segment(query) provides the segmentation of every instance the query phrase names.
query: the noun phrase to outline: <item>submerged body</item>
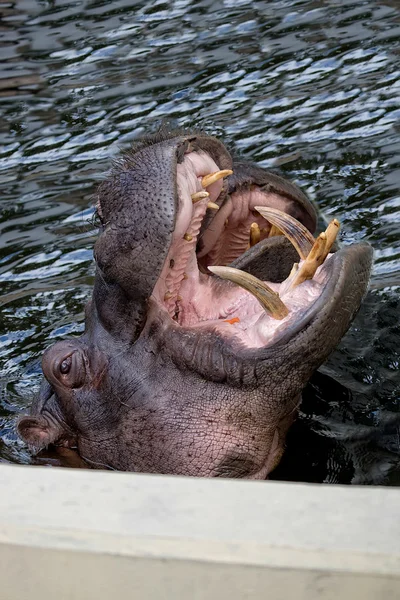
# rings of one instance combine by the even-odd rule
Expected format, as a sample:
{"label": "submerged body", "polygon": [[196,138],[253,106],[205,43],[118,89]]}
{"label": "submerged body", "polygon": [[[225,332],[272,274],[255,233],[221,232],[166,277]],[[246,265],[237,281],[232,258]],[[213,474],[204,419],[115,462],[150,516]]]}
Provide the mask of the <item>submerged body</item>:
{"label": "submerged body", "polygon": [[[302,390],[313,371],[324,361],[348,328],[367,288],[372,250],[365,244],[350,246],[330,255],[329,230],[314,241],[316,214],[311,204],[297,187],[275,175],[245,163],[234,164],[223,144],[211,137],[167,134],[140,144],[117,165],[98,190],[98,212],[103,228],[94,250],[97,267],[93,297],[86,309],[86,330],[81,338],[66,340],[46,350],[43,360],[45,380],[30,415],[19,420],[19,432],[35,451],[52,444],[78,448],[81,457],[91,465],[124,470],[204,476],[263,478],[276,466],[283,451],[286,431],[295,417]],[[276,221],[286,237],[276,235]]]}

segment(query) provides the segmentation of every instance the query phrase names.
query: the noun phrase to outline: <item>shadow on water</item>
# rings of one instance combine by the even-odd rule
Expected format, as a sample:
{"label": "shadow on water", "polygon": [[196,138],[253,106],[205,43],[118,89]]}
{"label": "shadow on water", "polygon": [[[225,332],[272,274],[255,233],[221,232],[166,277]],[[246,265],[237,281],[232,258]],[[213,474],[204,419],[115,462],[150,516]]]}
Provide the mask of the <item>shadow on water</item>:
{"label": "shadow on water", "polygon": [[[367,0],[362,3],[329,0],[215,1],[172,0],[164,1],[16,0],[2,5],[0,27],[2,60],[0,74],[0,462],[31,463],[29,453],[14,435],[15,416],[28,406],[40,379],[40,355],[48,344],[83,330],[83,307],[90,294],[93,280],[92,248],[96,233],[92,223],[91,197],[100,176],[120,150],[167,118],[178,126],[200,126],[226,140],[239,155],[265,166],[276,166],[300,184],[319,205],[326,217],[335,216],[341,220],[344,244],[366,239],[374,246],[376,262],[367,299],[347,336],[306,388],[300,416],[289,434],[286,453],[273,478],[335,483],[400,484],[400,383],[399,372],[400,262],[399,132],[400,102],[400,7],[395,0]],[[47,457],[48,463],[77,466],[75,457],[67,453]]]}

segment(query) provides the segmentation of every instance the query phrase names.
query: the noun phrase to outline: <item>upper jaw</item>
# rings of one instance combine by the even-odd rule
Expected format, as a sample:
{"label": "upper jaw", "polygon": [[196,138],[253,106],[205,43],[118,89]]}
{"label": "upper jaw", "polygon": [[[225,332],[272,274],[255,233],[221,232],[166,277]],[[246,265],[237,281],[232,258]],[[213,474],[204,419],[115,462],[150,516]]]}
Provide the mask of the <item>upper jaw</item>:
{"label": "upper jaw", "polygon": [[213,138],[200,135],[162,133],[140,144],[116,163],[110,173],[97,190],[97,209],[104,227],[96,242],[94,251],[97,268],[93,297],[95,311],[105,328],[116,337],[132,341],[137,339],[145,324],[148,301],[159,279],[175,234],[179,205],[177,193],[177,169],[190,153],[207,154],[219,168],[229,169],[232,163],[231,157],[221,142]]}

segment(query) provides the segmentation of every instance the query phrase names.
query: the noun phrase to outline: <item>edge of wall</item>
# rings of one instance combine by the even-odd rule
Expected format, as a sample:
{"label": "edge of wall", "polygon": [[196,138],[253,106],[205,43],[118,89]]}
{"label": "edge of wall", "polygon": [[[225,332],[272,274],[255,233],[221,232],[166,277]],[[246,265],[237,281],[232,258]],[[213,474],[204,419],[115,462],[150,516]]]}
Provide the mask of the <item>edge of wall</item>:
{"label": "edge of wall", "polygon": [[400,490],[396,488],[360,487],[173,477],[111,472],[0,465],[0,599],[48,599],[128,598],[226,598],[230,600],[254,597],[285,598],[296,593],[296,598],[377,598],[399,598],[400,591]]}

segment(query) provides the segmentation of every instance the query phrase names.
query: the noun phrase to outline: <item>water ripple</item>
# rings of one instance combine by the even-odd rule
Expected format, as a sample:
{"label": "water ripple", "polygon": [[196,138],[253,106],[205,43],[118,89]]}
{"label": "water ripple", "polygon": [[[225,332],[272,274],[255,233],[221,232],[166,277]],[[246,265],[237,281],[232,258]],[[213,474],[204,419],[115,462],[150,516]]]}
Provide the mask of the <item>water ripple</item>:
{"label": "water ripple", "polygon": [[[400,113],[400,72],[399,67],[400,11],[390,0],[339,3],[302,0],[245,1],[180,0],[145,2],[40,3],[28,0],[19,5],[7,4],[3,20],[3,61],[0,67],[0,232],[0,278],[2,289],[0,320],[0,347],[2,382],[0,405],[0,455],[4,460],[26,462],[28,457],[12,430],[13,416],[27,404],[26,391],[37,384],[40,372],[38,360],[47,343],[81,331],[84,305],[90,293],[93,274],[92,251],[94,237],[92,196],[101,175],[110,165],[110,160],[139,136],[155,130],[164,119],[182,127],[198,127],[225,138],[242,157],[268,167],[277,166],[300,183],[328,216],[335,215],[342,221],[344,242],[369,240],[377,251],[371,293],[353,328],[323,369],[353,396],[346,416],[324,397],[318,382],[309,388],[313,402],[304,404],[303,415],[318,433],[313,443],[344,438],[356,423],[379,429],[387,411],[400,411],[397,350],[398,294],[400,283],[400,170],[398,128]],[[368,481],[368,469],[355,460],[355,444],[341,447],[338,440],[326,458],[315,459],[329,481]],[[350,477],[334,453],[350,456],[359,471]],[[392,464],[379,446],[370,464]],[[387,447],[394,448],[386,428],[382,437]],[[392,467],[384,469],[389,480]]]}

